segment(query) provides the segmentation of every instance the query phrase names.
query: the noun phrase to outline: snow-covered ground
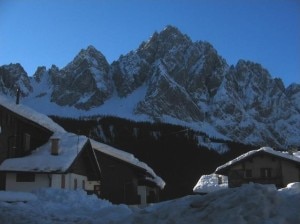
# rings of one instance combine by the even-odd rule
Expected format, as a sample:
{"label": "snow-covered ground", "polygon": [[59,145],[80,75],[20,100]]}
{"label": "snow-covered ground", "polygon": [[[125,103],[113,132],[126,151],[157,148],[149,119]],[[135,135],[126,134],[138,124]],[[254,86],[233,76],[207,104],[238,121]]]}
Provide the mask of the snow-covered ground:
{"label": "snow-covered ground", "polygon": [[[83,191],[72,191],[53,189],[43,189],[33,192],[31,196],[20,193],[17,195],[11,192],[1,192],[0,197],[0,223],[11,224],[33,223],[54,224],[69,224],[78,223],[83,224],[118,223],[143,223],[147,224],[160,223],[234,223],[245,224],[243,223],[289,224],[300,223],[300,184],[297,183],[280,190],[271,185],[248,184],[239,188],[219,190],[203,196],[199,195],[193,195],[173,200],[150,205],[146,208],[130,207],[123,205],[114,205],[107,201],[101,200],[94,196],[89,196]],[[13,201],[8,203],[4,201]],[[17,201],[19,196],[20,202]]]}

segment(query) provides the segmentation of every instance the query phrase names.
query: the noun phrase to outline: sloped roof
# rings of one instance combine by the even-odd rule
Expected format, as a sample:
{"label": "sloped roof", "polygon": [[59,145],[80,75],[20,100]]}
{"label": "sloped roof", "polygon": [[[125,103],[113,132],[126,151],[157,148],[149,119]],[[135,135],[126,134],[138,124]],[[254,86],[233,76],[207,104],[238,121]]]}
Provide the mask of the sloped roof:
{"label": "sloped roof", "polygon": [[[80,151],[88,139],[83,136],[78,136],[74,134],[66,132],[63,128],[56,123],[47,116],[21,104],[17,104],[5,97],[0,95],[0,105],[1,105],[14,113],[19,115],[38,124],[54,133],[53,136],[60,138],[60,145],[61,153],[57,156],[53,156],[50,151],[51,145],[51,141],[33,151],[32,154],[24,157],[6,159],[0,166],[0,171],[47,172],[65,172],[70,166],[76,157],[78,152]],[[165,182],[158,176],[155,173],[148,165],[140,161],[131,154],[114,148],[110,146],[91,140],[92,145],[94,149],[143,169],[150,175],[149,180],[157,184],[161,189],[165,187]]]}
{"label": "sloped roof", "polygon": [[30,155],[23,157],[6,159],[0,166],[0,171],[14,171],[25,172],[58,173],[63,173],[67,171],[83,148],[87,142],[88,138],[84,136],[80,136],[70,133],[64,132],[66,133],[55,133],[55,138],[59,138],[59,155],[51,155],[51,141],[49,141],[45,144],[33,151],[32,151]]}
{"label": "sloped roof", "polygon": [[257,154],[264,153],[269,154],[273,156],[279,157],[283,159],[289,160],[300,164],[300,151],[290,154],[287,152],[285,152],[277,151],[269,147],[263,147],[257,150],[253,150],[241,155],[238,157],[218,167],[217,168],[215,172],[216,173],[222,174],[222,170],[223,171],[227,169],[231,166],[244,160]]}
{"label": "sloped roof", "polygon": [[0,105],[6,108],[14,113],[27,119],[53,132],[65,132],[65,130],[51,119],[47,116],[36,111],[28,107],[21,104],[17,104],[11,100],[1,95],[0,96]]}
{"label": "sloped roof", "polygon": [[153,177],[148,179],[149,180],[153,182],[162,189],[164,188],[165,184],[161,177],[157,176],[153,170],[153,169],[149,167],[146,163],[140,161],[133,155],[124,151],[117,149],[105,144],[92,140],[90,140],[93,148],[96,150],[113,157],[121,160],[132,165],[140,168],[144,170]]}

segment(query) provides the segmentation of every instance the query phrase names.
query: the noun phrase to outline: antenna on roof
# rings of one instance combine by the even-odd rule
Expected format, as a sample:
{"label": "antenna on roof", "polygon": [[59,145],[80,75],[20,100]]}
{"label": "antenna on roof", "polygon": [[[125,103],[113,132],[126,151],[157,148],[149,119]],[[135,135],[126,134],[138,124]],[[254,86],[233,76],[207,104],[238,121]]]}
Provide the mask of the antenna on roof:
{"label": "antenna on roof", "polygon": [[20,99],[20,91],[19,87],[17,87],[16,94],[16,103],[18,106]]}

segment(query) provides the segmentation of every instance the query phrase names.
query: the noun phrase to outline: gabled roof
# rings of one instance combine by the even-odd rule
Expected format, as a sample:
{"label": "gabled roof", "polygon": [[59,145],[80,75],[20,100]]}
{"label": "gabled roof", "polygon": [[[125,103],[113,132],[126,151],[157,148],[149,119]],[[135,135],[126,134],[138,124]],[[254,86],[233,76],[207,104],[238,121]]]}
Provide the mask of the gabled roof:
{"label": "gabled roof", "polygon": [[[0,95],[0,105],[14,113],[43,127],[53,132],[56,137],[60,138],[60,145],[61,153],[57,156],[53,156],[50,151],[51,145],[51,141],[33,151],[30,155],[23,157],[6,159],[0,166],[0,171],[47,172],[54,172],[63,173],[69,168],[85,144],[88,140],[87,137],[82,136],[78,136],[74,134],[68,133],[60,126],[49,118],[49,117],[21,104],[17,104],[5,97]],[[131,164],[144,170],[151,176],[147,179],[153,182],[162,189],[165,185],[165,182],[158,176],[155,173],[148,165],[140,161],[131,154],[114,148],[110,146],[91,140],[92,146],[94,149],[121,160]]]}
{"label": "gabled roof", "polygon": [[124,151],[117,149],[105,144],[92,140],[90,140],[93,148],[96,150],[105,154],[121,160],[132,165],[144,170],[152,177],[150,178],[149,176],[149,181],[153,182],[162,189],[164,188],[165,184],[161,177],[157,176],[153,170],[153,169],[149,167],[146,163],[140,161],[133,155]]}
{"label": "gabled roof", "polygon": [[28,107],[21,104],[16,104],[11,100],[1,95],[0,96],[0,105],[4,107],[14,113],[41,126],[45,128],[54,133],[55,132],[65,132],[65,130],[47,116],[36,111]]}
{"label": "gabled roof", "polygon": [[232,166],[240,162],[250,158],[254,156],[254,155],[263,154],[268,154],[272,156],[278,157],[282,159],[287,160],[298,163],[300,164],[300,151],[290,154],[287,152],[276,151],[273,149],[269,147],[262,147],[261,149],[255,150],[250,151],[226,163],[225,164],[218,167],[217,168],[215,172],[215,173],[220,174],[224,174],[224,170],[225,171]]}
{"label": "gabled roof", "polygon": [[63,173],[67,171],[79,154],[84,147],[88,140],[88,138],[84,136],[80,136],[70,133],[64,132],[66,133],[55,133],[55,138],[59,138],[59,155],[51,155],[51,141],[49,141],[45,144],[33,151],[32,151],[30,155],[23,157],[6,159],[0,166],[0,171],[13,171],[26,172],[49,173]]}

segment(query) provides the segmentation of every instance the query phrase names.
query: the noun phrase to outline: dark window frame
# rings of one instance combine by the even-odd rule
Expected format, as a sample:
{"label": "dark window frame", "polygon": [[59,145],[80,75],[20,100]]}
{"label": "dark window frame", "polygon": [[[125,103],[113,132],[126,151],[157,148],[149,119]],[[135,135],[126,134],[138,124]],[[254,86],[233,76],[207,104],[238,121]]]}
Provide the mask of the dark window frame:
{"label": "dark window frame", "polygon": [[16,173],[16,182],[35,182],[35,173],[25,172],[23,173]]}
{"label": "dark window frame", "polygon": [[260,171],[261,177],[264,178],[271,178],[272,176],[272,169],[270,168],[261,168]]}

